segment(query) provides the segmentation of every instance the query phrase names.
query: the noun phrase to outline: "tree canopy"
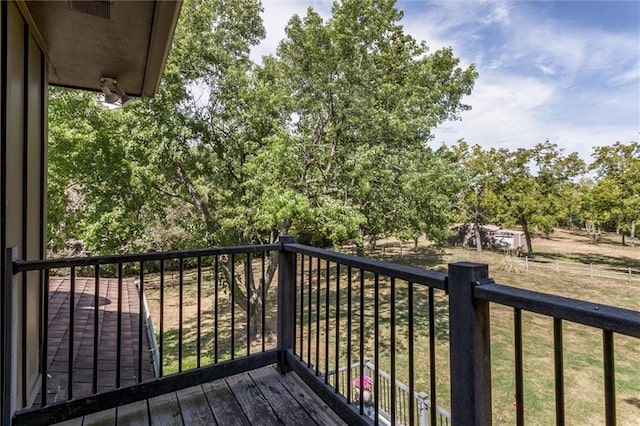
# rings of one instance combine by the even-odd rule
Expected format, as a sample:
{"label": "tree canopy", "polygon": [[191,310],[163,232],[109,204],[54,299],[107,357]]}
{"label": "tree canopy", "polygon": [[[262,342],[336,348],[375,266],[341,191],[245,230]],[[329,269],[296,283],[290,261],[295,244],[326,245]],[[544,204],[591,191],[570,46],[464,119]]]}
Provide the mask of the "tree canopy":
{"label": "tree canopy", "polygon": [[267,242],[284,233],[293,233],[300,242],[337,245],[352,241],[361,252],[367,240],[373,243],[382,235],[414,240],[424,234],[435,244],[444,244],[453,223],[519,225],[525,231],[530,252],[535,232],[550,233],[555,225],[595,222],[623,233],[633,233],[639,208],[639,145],[635,142],[596,148],[589,176],[583,176],[584,164],[575,153],[566,154],[549,140],[532,148],[506,149],[474,147],[463,141],[451,147],[431,148],[434,127],[447,120],[457,120],[468,107],[463,100],[472,91],[477,74],[474,66],[462,67],[450,47],[430,52],[426,43],[407,34],[401,24],[402,13],[392,0],[335,1],[330,17],[324,19],[310,7],[303,16],[291,16],[276,52],[257,65],[250,60],[250,50],[265,36],[258,0],[185,1],[159,92],[155,98],[138,100],[125,108],[107,109],[97,95],[56,88],[50,91],[49,216],[50,248],[58,251],[78,239],[92,254]]}

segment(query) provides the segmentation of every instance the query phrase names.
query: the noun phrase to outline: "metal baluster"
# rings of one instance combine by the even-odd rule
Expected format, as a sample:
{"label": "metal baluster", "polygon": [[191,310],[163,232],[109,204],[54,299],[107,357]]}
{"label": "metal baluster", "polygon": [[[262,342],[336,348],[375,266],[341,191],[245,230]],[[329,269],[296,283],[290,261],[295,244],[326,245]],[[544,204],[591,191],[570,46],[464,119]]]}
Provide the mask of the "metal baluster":
{"label": "metal baluster", "polygon": [[524,406],[523,383],[523,363],[522,340],[522,320],[521,309],[517,308],[514,308],[514,334],[515,356],[515,376],[516,398],[516,424],[520,426],[524,425]]}
{"label": "metal baluster", "polygon": [[554,318],[554,361],[555,383],[556,420],[556,425],[561,426],[565,425],[564,389],[563,355],[563,345],[562,320],[558,318]]}

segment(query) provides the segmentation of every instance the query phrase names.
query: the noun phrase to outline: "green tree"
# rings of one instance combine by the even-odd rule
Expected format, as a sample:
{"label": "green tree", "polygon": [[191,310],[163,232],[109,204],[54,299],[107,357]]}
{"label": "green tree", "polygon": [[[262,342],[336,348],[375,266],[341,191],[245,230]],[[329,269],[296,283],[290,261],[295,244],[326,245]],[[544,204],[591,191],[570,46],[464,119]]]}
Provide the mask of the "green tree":
{"label": "green tree", "polygon": [[566,155],[555,145],[547,141],[532,148],[522,148],[514,150],[492,148],[484,150],[478,146],[470,148],[463,141],[453,148],[453,155],[466,171],[471,184],[464,198],[463,210],[476,227],[484,221],[493,221],[507,226],[516,224],[522,227],[526,239],[528,252],[533,253],[532,238],[536,228],[549,235],[555,226],[569,214],[564,206],[566,194],[574,189],[573,179],[582,173],[584,165],[576,153]]}
{"label": "green tree", "polygon": [[[470,93],[477,75],[474,66],[462,70],[450,47],[427,54],[427,45],[405,34],[399,22],[403,13],[394,7],[395,1],[383,0],[353,1],[334,2],[331,17],[325,22],[311,7],[304,17],[293,16],[286,29],[286,38],[279,45],[276,56],[266,65],[276,68],[281,88],[288,90],[290,115],[288,125],[292,132],[282,141],[285,150],[296,154],[298,164],[291,166],[295,173],[294,188],[307,199],[313,212],[309,217],[316,221],[305,226],[335,241],[353,236],[361,252],[366,237],[374,239],[381,233],[391,233],[399,228],[400,215],[396,215],[398,194],[412,185],[401,185],[400,177],[414,160],[423,159],[432,127],[445,120],[458,118],[460,112],[470,107],[462,103],[462,98]],[[327,221],[318,218],[339,219]]]}
{"label": "green tree", "polygon": [[99,100],[97,95],[58,88],[51,88],[49,114],[48,199],[48,245],[51,250],[72,254],[67,248],[72,245],[95,254],[128,252],[145,246],[145,223],[152,220],[154,214],[147,197],[135,169],[135,158],[132,145],[125,125],[126,119],[124,110],[109,111]]}
{"label": "green tree", "polygon": [[626,233],[630,234],[631,245],[635,247],[635,231],[640,209],[640,144],[632,141],[628,144],[617,142],[611,146],[595,147],[594,160],[589,169],[596,174],[595,185],[592,186],[590,196],[592,203],[591,211],[598,222],[612,222],[618,231],[622,231],[622,245]]}
{"label": "green tree", "polygon": [[480,253],[482,249],[481,226],[495,220],[491,207],[496,204],[492,202],[491,181],[494,171],[494,159],[495,151],[484,151],[478,144],[470,147],[466,141],[460,139],[457,144],[452,146],[448,154],[456,166],[463,174],[465,184],[462,189],[457,205],[458,217],[461,222],[472,224],[476,249]]}

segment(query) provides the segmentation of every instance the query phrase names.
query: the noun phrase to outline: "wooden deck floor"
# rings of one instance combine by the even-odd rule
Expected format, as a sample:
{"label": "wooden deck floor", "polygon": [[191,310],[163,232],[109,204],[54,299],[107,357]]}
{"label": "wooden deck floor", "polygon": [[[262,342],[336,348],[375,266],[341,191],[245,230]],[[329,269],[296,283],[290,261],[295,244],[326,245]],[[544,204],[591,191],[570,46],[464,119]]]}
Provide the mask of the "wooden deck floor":
{"label": "wooden deck floor", "polygon": [[273,367],[266,367],[245,373],[127,405],[58,424],[59,426],[120,425],[184,425],[188,426],[203,425],[341,425],[345,423],[319,399],[302,381],[293,371],[283,376]]}
{"label": "wooden deck floor", "polygon": [[[95,279],[80,277],[75,279],[74,308],[75,323],[70,325],[70,277],[52,277],[50,281],[49,304],[47,401],[51,403],[68,398],[69,386],[73,386],[73,397],[89,396],[92,390],[94,354],[94,335],[98,337],[97,369],[97,391],[101,392],[114,389],[117,363],[118,279],[101,278],[99,288],[98,309],[98,330],[94,334],[95,305]],[[139,295],[133,280],[124,280],[122,288],[121,336],[122,341],[120,367],[121,387],[137,383],[138,340],[139,334]],[[149,342],[146,331],[142,331],[142,381],[154,378]],[[70,335],[72,331],[74,337],[73,360],[73,383],[68,383],[68,366]],[[36,406],[41,400],[41,395],[37,395]]]}

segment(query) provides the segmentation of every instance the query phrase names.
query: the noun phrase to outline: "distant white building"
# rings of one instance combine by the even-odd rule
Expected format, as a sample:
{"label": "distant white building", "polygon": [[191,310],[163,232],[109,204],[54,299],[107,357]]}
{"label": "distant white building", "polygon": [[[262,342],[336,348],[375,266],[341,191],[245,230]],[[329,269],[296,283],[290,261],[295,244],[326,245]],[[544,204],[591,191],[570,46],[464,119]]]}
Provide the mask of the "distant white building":
{"label": "distant white building", "polygon": [[502,229],[493,233],[493,246],[496,248],[500,248],[506,250],[513,250],[519,252],[526,244],[526,239],[524,231]]}
{"label": "distant white building", "polygon": [[[490,224],[480,226],[480,235],[482,243],[482,247],[487,248],[493,248],[507,250],[512,250],[518,253],[526,244],[526,240],[524,232],[516,230],[502,229],[498,226]],[[473,224],[457,224],[450,229],[456,233],[449,239],[449,244],[453,246],[470,247],[476,247],[476,237],[473,228]]]}

